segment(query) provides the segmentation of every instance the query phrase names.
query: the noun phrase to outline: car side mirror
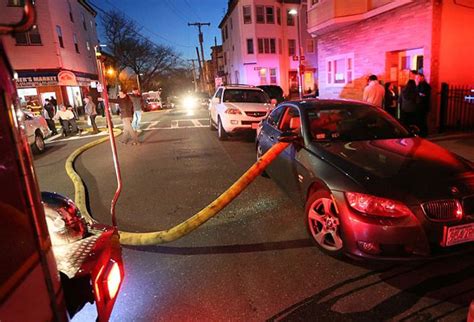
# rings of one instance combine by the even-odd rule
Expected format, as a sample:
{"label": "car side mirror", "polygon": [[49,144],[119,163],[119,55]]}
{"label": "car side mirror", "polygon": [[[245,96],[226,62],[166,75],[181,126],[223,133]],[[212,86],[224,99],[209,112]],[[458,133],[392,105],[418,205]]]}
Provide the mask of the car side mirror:
{"label": "car side mirror", "polygon": [[284,132],[278,137],[278,141],[281,142],[294,143],[300,141],[301,136],[300,135],[296,133],[291,131],[286,131],[288,132]]}
{"label": "car side mirror", "polygon": [[220,103],[220,99],[218,97],[214,97],[211,99],[211,103],[218,104]]}

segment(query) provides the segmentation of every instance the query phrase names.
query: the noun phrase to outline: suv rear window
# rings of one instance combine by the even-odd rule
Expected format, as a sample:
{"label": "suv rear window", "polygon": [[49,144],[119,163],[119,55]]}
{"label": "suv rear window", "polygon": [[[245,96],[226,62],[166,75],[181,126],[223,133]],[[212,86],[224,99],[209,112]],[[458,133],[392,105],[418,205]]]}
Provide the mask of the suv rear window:
{"label": "suv rear window", "polygon": [[224,93],[223,102],[232,102],[255,103],[266,103],[269,101],[268,97],[264,92],[260,90],[244,89],[226,89]]}

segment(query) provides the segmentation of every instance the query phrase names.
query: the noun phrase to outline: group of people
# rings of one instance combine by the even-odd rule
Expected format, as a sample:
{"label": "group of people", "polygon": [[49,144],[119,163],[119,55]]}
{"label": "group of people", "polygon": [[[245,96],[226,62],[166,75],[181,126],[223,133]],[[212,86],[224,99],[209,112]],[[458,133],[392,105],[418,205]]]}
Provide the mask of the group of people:
{"label": "group of people", "polygon": [[383,87],[379,82],[376,75],[370,75],[368,83],[364,90],[363,100],[384,109],[395,118],[398,118],[398,106],[400,110],[400,122],[406,126],[416,126],[419,130],[420,136],[426,136],[428,132],[427,118],[430,110],[431,92],[431,86],[427,83],[423,74],[416,71],[410,71],[410,76],[408,82],[402,89],[400,95],[397,92],[397,90],[393,83],[387,82]]}

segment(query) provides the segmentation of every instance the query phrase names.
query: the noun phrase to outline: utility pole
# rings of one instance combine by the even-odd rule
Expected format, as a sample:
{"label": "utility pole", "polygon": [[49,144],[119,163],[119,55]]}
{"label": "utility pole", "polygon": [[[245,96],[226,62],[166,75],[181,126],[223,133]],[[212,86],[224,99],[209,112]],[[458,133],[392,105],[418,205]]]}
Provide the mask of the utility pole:
{"label": "utility pole", "polygon": [[210,24],[209,22],[205,23],[199,22],[196,22],[192,23],[188,23],[188,26],[196,26],[198,27],[199,35],[199,40],[201,52],[202,66],[203,73],[204,75],[203,80],[204,78],[204,83],[205,85],[204,90],[207,91],[207,76],[206,69],[204,52],[203,47],[203,34],[201,30],[201,27],[204,26],[210,26]]}
{"label": "utility pole", "polygon": [[195,65],[194,61],[195,61],[194,59],[190,59],[188,60],[192,62],[192,69],[194,84],[195,92],[198,92],[198,87],[196,75],[195,70]]}
{"label": "utility pole", "polygon": [[196,48],[197,59],[199,68],[199,76],[201,87],[201,91],[205,91],[205,82],[203,70],[202,66],[199,52],[198,47],[194,47]]}

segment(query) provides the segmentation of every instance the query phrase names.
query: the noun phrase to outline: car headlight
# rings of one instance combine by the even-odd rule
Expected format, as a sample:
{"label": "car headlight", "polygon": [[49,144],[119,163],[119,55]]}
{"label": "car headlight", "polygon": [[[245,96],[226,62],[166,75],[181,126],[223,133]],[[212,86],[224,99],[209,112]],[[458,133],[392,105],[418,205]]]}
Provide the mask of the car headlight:
{"label": "car headlight", "polygon": [[235,108],[227,108],[225,111],[226,114],[231,114],[238,115],[242,114],[242,113],[239,109]]}
{"label": "car headlight", "polygon": [[360,193],[350,192],[346,192],[345,195],[350,207],[362,213],[369,215],[392,218],[397,217],[404,217],[410,215],[411,213],[410,209],[405,205],[398,201],[393,200]]}
{"label": "car headlight", "polygon": [[196,98],[193,96],[186,96],[183,100],[184,107],[188,108],[192,108],[195,107],[196,103]]}

